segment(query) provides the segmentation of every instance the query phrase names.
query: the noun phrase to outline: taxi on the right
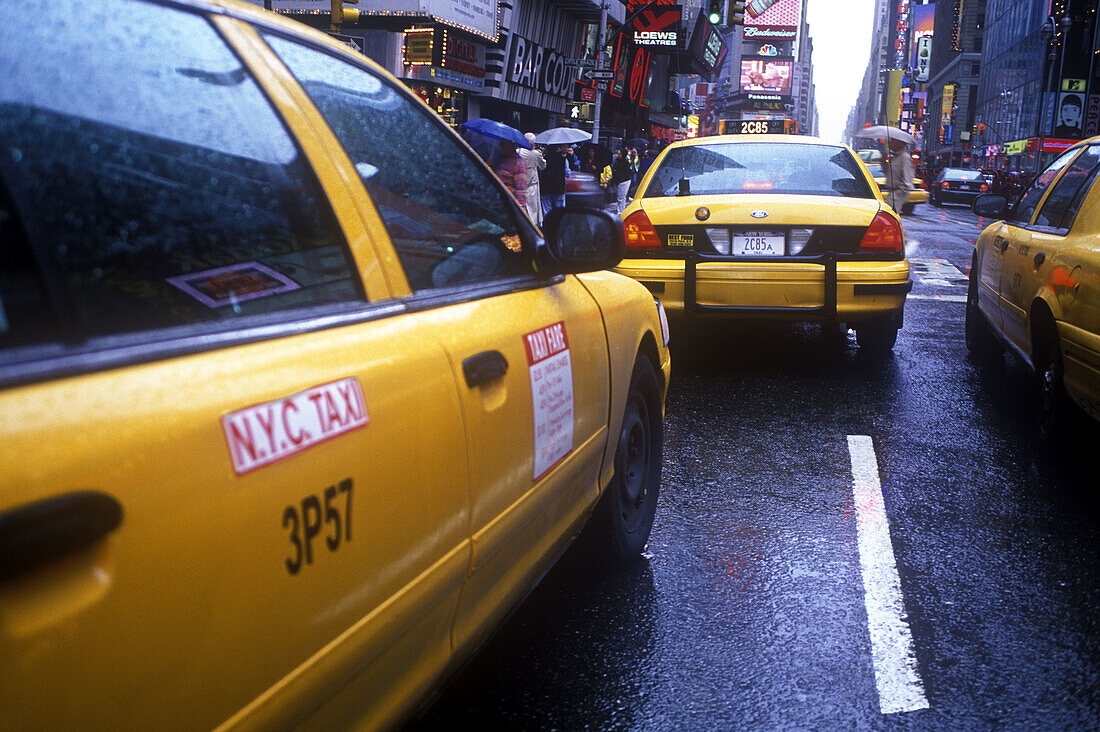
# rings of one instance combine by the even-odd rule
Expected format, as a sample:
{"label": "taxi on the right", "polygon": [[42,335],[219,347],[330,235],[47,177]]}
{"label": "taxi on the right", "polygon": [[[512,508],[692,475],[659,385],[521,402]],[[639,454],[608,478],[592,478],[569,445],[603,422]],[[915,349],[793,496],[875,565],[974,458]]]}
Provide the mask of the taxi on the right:
{"label": "taxi on the right", "polygon": [[912,286],[900,219],[884,200],[867,169],[848,146],[811,137],[763,134],[710,136],[674,142],[656,160],[639,185],[637,196],[622,214],[628,254],[615,270],[639,280],[661,299],[670,317],[798,320],[822,322],[827,333],[840,333],[854,327],[861,349],[884,352],[894,347],[906,297]]}
{"label": "taxi on the right", "polygon": [[1006,346],[1037,372],[1041,397],[1038,424],[1040,437],[1048,441],[1064,429],[1073,403],[1100,421],[1100,200],[1100,136],[1076,144],[1055,160],[1013,204],[1002,194],[985,194],[974,201],[973,210],[980,215],[1000,219],[986,228],[976,242],[969,278],[965,333],[967,347],[979,362],[989,362]]}

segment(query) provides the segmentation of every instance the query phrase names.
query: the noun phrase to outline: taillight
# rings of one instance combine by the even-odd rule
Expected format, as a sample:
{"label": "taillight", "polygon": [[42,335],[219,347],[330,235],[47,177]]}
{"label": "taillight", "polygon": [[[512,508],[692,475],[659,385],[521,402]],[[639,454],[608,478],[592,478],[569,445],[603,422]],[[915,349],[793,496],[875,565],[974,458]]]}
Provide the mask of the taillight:
{"label": "taillight", "polygon": [[980,185],[980,189],[981,191],[985,191],[989,190],[989,186],[984,183]]}
{"label": "taillight", "polygon": [[917,186],[921,189],[927,189],[927,182],[922,179]]}
{"label": "taillight", "polygon": [[900,223],[894,218],[883,212],[879,212],[875,217],[863,236],[859,246],[860,252],[882,254],[897,254],[903,251],[903,238]]}
{"label": "taillight", "polygon": [[643,210],[637,210],[626,218],[623,223],[624,233],[627,249],[637,251],[660,251],[662,247],[660,238],[647,216]]}
{"label": "taillight", "polygon": [[949,185],[948,181],[943,181],[941,184],[941,188],[945,190],[949,189]]}

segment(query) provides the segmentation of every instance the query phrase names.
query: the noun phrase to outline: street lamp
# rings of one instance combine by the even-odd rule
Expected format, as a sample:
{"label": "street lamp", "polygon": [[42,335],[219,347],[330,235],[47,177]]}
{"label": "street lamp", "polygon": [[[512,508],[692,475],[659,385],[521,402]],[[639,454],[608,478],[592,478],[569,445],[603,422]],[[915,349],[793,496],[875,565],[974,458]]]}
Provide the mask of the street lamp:
{"label": "street lamp", "polygon": [[1064,69],[1065,47],[1072,22],[1069,16],[1065,15],[1056,23],[1053,16],[1048,16],[1047,20],[1040,32],[1043,39],[1047,42],[1049,49],[1047,60],[1048,64],[1047,84],[1044,88],[1041,100],[1039,126],[1036,174],[1042,173],[1042,157],[1044,142],[1047,135],[1046,120],[1046,100],[1049,92],[1053,94],[1056,105],[1058,91],[1050,77],[1054,70],[1054,62],[1059,44],[1058,38],[1061,36],[1062,51],[1059,55],[1058,83],[1060,86]]}

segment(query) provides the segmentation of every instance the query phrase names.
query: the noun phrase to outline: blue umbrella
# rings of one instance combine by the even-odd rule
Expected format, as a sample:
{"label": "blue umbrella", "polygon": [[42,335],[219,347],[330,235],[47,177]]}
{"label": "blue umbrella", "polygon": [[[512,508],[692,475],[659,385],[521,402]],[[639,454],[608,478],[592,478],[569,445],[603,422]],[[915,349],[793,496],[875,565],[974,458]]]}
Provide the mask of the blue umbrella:
{"label": "blue umbrella", "polygon": [[475,132],[485,136],[509,141],[525,149],[532,149],[531,145],[523,134],[514,128],[495,121],[483,118],[478,118],[465,122],[461,126],[465,129]]}

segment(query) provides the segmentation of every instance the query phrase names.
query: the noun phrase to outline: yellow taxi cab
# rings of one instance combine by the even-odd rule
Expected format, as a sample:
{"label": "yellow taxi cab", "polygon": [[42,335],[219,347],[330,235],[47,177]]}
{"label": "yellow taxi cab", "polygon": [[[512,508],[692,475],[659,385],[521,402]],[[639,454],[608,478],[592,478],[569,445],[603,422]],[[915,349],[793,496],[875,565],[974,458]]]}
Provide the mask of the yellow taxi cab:
{"label": "yellow taxi cab", "polygon": [[663,407],[669,372],[666,325],[653,296],[637,283],[606,271],[624,252],[619,220],[601,211],[561,208],[539,231],[471,149],[407,89],[372,62],[322,33],[248,4],[227,1],[60,0],[50,6],[59,23],[30,22],[42,9],[36,0],[6,0],[0,11],[0,443],[0,729],[375,728],[399,724],[486,639],[587,523],[600,561],[625,563],[641,555],[652,524],[660,481]]}
{"label": "yellow taxi cab", "polygon": [[973,210],[981,216],[1002,219],[986,227],[976,242],[969,278],[965,331],[966,345],[979,362],[988,362],[1007,346],[1038,374],[1040,393],[1039,435],[1049,441],[1063,428],[1072,403],[1100,421],[1100,247],[1096,246],[1100,238],[1100,136],[1076,144],[1054,161],[1012,205],[1002,194],[985,194],[974,201]]}
{"label": "yellow taxi cab", "polygon": [[809,137],[764,134],[714,136],[685,140],[670,145],[656,160],[639,185],[638,194],[622,215],[628,253],[616,271],[638,279],[661,298],[671,318],[769,318],[823,322],[827,334],[854,328],[861,348],[882,353],[893,347],[911,284],[900,219],[885,202],[865,167],[849,147]]}

